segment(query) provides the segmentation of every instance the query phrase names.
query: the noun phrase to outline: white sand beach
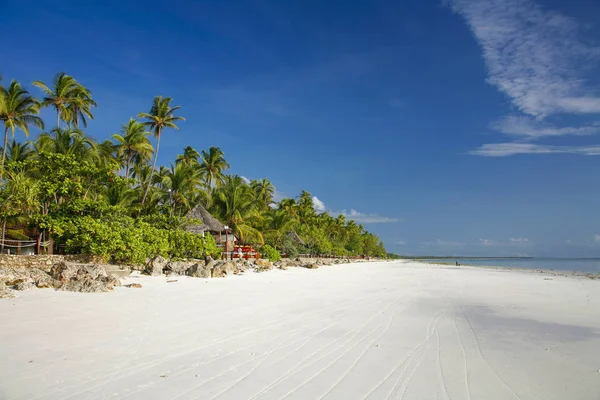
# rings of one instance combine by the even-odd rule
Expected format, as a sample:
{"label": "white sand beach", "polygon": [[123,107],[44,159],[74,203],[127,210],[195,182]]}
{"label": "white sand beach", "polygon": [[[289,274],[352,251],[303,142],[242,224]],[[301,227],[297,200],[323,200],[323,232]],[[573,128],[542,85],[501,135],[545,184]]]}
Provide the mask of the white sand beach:
{"label": "white sand beach", "polygon": [[82,294],[40,289],[20,293],[17,299],[0,300],[0,399],[178,399],[401,399],[490,400],[519,399],[600,400],[600,281],[582,277],[464,267],[437,266],[405,262],[340,265],[311,270],[294,268],[220,279],[141,277],[127,279],[144,285],[141,289],[118,288],[114,293]]}

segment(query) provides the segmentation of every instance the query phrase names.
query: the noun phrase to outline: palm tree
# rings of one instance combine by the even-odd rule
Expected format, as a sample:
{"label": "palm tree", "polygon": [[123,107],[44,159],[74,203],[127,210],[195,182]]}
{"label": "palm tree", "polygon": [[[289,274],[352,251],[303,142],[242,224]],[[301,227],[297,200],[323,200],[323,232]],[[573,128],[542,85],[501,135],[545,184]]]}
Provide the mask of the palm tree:
{"label": "palm tree", "polygon": [[38,153],[43,152],[47,152],[68,155],[74,155],[79,161],[88,161],[93,162],[98,160],[97,143],[92,139],[88,137],[80,130],[73,128],[69,128],[63,129],[59,128],[55,128],[49,133],[44,133],[40,135],[34,143],[34,147]]}
{"label": "palm tree", "polygon": [[222,184],[213,192],[213,210],[220,220],[224,222],[231,227],[234,233],[243,241],[252,240],[264,245],[264,239],[261,232],[256,229],[252,224],[260,219],[260,214],[257,209],[257,203],[252,190],[243,180],[239,175],[226,175]]}
{"label": "palm tree", "polygon": [[84,127],[87,127],[87,121],[86,117],[93,120],[93,115],[91,111],[91,107],[96,107],[97,103],[92,99],[90,91],[80,84],[76,94],[65,110],[65,117],[69,123],[77,128],[78,128],[80,119]]}
{"label": "palm tree", "polygon": [[175,165],[171,164],[171,168],[165,172],[167,172],[165,177],[162,181],[163,187],[167,189],[164,194],[167,201],[167,195],[171,212],[179,211],[179,217],[184,212],[191,210],[191,200],[195,198],[195,194],[200,183],[200,179],[197,169],[183,163],[176,163]]}
{"label": "palm tree", "polygon": [[39,193],[40,189],[39,182],[28,177],[24,171],[18,172],[9,172],[3,189],[0,193],[0,216],[2,219],[2,228],[0,246],[0,253],[3,253],[6,228],[6,224],[9,218],[23,221],[23,217],[30,215],[39,208]]}
{"label": "palm tree", "polygon": [[[153,167],[151,173],[151,177],[156,167],[156,163],[158,155],[162,130],[165,128],[171,128],[179,130],[178,126],[176,124],[177,121],[184,121],[185,118],[178,116],[174,116],[173,113],[181,107],[179,106],[171,107],[169,103],[173,100],[170,97],[156,96],[149,113],[142,113],[138,114],[138,118],[143,118],[147,120],[143,124],[150,128],[156,138],[156,144],[154,156]],[[148,184],[142,199],[142,205],[144,204],[152,179],[149,179]]]}
{"label": "palm tree", "polygon": [[[73,106],[75,103],[82,102],[86,96],[82,97],[82,92],[86,90],[72,77],[63,72],[56,75],[54,79],[52,88],[48,87],[43,81],[34,81],[33,85],[41,89],[45,96],[41,103],[43,107],[51,106],[57,111],[57,128],[60,128],[60,120],[70,121],[73,120],[72,113],[83,107],[81,104],[74,109]],[[87,98],[87,106],[92,106],[93,101],[90,94]]]}
{"label": "palm tree", "polygon": [[10,84],[8,88],[1,88],[0,95],[4,100],[4,106],[0,115],[0,119],[3,123],[5,128],[2,156],[0,164],[0,179],[1,179],[5,161],[8,139],[9,129],[14,137],[15,129],[20,129],[27,137],[29,134],[29,125],[31,124],[43,129],[44,125],[42,119],[36,115],[39,113],[40,106],[39,102],[32,97],[18,82],[13,80]]}
{"label": "palm tree", "polygon": [[21,162],[26,160],[34,154],[32,150],[29,142],[22,143],[15,141],[17,140],[12,140],[7,147],[6,153],[6,157],[5,161],[12,162]]}
{"label": "palm tree", "polygon": [[230,166],[225,159],[223,151],[220,148],[212,146],[208,152],[202,150],[201,155],[201,161],[200,168],[201,174],[204,179],[205,186],[209,193],[211,193],[213,184],[217,186],[223,181],[224,175],[223,171],[231,167]]}
{"label": "palm tree", "polygon": [[273,197],[275,190],[275,186],[266,178],[264,178],[259,181],[253,180],[250,185],[253,190],[254,190],[256,198],[259,202],[262,210],[268,209],[273,202]]}
{"label": "palm tree", "polygon": [[125,178],[129,179],[130,169],[135,160],[144,163],[151,159],[154,150],[148,138],[150,134],[146,129],[144,125],[131,117],[128,123],[123,125],[121,130],[121,134],[113,134],[112,137],[117,143],[117,153],[120,158],[122,163],[125,168]]}
{"label": "palm tree", "polygon": [[267,223],[265,233],[268,236],[272,239],[274,247],[277,248],[282,238],[291,231],[296,221],[288,213],[283,210],[269,209],[266,213],[265,219]]}
{"label": "palm tree", "polygon": [[179,154],[176,159],[177,164],[178,163],[183,163],[187,165],[199,165],[198,160],[199,156],[200,158],[200,153],[198,153],[195,149],[190,146],[186,146],[184,150],[183,154]]}

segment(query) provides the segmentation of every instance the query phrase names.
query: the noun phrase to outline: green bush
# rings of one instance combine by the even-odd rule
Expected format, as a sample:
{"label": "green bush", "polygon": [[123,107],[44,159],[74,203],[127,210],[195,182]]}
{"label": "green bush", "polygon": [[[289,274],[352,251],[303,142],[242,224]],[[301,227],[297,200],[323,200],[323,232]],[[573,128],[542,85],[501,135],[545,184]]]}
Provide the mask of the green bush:
{"label": "green bush", "polygon": [[281,260],[281,256],[278,250],[275,249],[271,246],[267,244],[263,246],[260,250],[261,254],[263,258],[267,258],[270,260],[269,261],[273,262]]}
{"label": "green bush", "polygon": [[72,254],[89,254],[102,257],[106,261],[128,264],[143,264],[146,259],[159,255],[171,259],[194,258],[203,258],[210,255],[214,258],[220,257],[220,251],[211,235],[201,236],[179,229],[170,229],[160,228],[143,221],[137,222],[129,217],[122,217],[107,221],[96,219],[90,216],[80,216],[69,219],[45,221],[45,225],[58,243],[66,244],[66,252]]}

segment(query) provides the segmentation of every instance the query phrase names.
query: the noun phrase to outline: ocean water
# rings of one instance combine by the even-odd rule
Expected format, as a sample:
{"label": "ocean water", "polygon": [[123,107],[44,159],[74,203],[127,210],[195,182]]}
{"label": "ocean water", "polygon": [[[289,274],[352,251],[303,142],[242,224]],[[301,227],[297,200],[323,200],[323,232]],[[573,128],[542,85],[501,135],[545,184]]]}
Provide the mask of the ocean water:
{"label": "ocean water", "polygon": [[522,259],[500,258],[475,258],[471,259],[467,258],[448,258],[444,259],[427,259],[419,260],[433,263],[437,262],[450,263],[455,263],[478,266],[489,266],[504,267],[524,269],[535,269],[563,271],[573,271],[591,273],[600,273],[600,259],[596,258],[530,258]]}

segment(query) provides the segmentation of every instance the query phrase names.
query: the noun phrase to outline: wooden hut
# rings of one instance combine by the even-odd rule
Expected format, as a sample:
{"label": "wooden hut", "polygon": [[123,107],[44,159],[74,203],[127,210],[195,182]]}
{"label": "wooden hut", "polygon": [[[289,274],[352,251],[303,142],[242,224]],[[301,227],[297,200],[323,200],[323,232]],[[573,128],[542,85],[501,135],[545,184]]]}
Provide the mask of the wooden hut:
{"label": "wooden hut", "polygon": [[219,246],[225,245],[224,251],[231,251],[237,239],[229,230],[227,237],[226,236],[226,232],[225,225],[213,216],[200,204],[199,204],[187,213],[187,218],[201,220],[202,224],[188,225],[187,230],[192,233],[204,235],[206,231],[213,236]]}

